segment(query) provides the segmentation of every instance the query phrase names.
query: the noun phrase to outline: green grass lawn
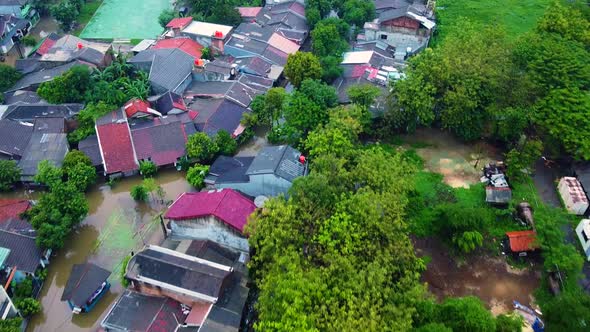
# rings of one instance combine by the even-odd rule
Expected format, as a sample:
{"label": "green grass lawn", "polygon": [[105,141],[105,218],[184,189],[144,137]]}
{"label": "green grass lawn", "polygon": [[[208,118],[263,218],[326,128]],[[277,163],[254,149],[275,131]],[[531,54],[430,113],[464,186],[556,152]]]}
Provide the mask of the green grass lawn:
{"label": "green grass lawn", "polygon": [[92,0],[94,1],[86,2],[82,7],[80,13],[76,21],[78,22],[78,26],[73,32],[74,35],[79,36],[82,31],[93,16],[97,10],[102,4],[103,0]]}
{"label": "green grass lawn", "polygon": [[441,39],[445,35],[452,24],[464,18],[466,18],[476,23],[489,24],[496,24],[504,26],[509,36],[513,38],[533,28],[539,17],[543,15],[545,8],[550,4],[551,0],[446,0],[439,0],[437,3],[438,35],[437,39]]}

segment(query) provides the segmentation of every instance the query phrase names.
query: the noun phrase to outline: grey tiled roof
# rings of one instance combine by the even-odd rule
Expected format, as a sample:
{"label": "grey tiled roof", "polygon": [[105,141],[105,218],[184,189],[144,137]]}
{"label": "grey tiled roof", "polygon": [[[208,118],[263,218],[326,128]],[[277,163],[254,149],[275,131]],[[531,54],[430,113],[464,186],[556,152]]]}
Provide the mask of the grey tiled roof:
{"label": "grey tiled roof", "polygon": [[17,266],[17,270],[30,273],[34,273],[39,265],[42,257],[41,250],[37,247],[34,237],[19,234],[2,230],[0,230],[0,247],[10,249],[10,253],[7,258],[4,264],[11,267]]}
{"label": "grey tiled roof", "polygon": [[31,104],[43,102],[41,98],[36,92],[28,91],[16,91],[12,93],[5,94],[5,98],[4,103],[8,105],[18,103],[27,103]]}
{"label": "grey tiled roof", "polygon": [[47,160],[56,166],[61,167],[64,158],[68,151],[68,146],[67,135],[64,133],[54,133],[34,132],[23,154],[22,158],[19,162],[19,166],[22,170],[21,181],[32,181],[38,170],[38,164],[42,161]]}
{"label": "grey tiled roof", "polygon": [[193,66],[193,57],[178,49],[175,49],[168,55],[157,52],[154,57],[149,77],[151,82],[168,90],[173,90],[176,88],[191,74]]}
{"label": "grey tiled roof", "polygon": [[103,282],[105,282],[109,276],[111,272],[94,264],[87,263],[85,264],[74,264],[67,282],[64,288],[63,294],[61,298],[62,301],[69,301],[78,307],[83,307],[96,290],[100,288]]}
{"label": "grey tiled roof", "polygon": [[97,166],[102,165],[103,161],[101,156],[100,151],[98,140],[96,135],[91,135],[78,143],[78,149],[89,157],[93,165],[93,166]]}
{"label": "grey tiled roof", "polygon": [[266,147],[257,155],[248,169],[246,175],[274,174],[289,181],[293,181],[297,177],[305,175],[305,166],[299,162],[299,157],[302,153],[287,145],[283,145],[279,146],[272,146]]}
{"label": "grey tiled roof", "polygon": [[32,104],[20,102],[9,106],[6,112],[2,116],[2,118],[10,119],[18,121],[22,121],[31,122],[35,120],[35,118],[42,117],[59,117],[69,119],[76,115],[84,108],[84,104],[64,104],[56,105],[44,103],[40,103]]}
{"label": "grey tiled roof", "polygon": [[17,159],[18,159],[22,156],[27,145],[33,133],[33,126],[21,124],[15,121],[5,119],[0,121],[0,152],[7,154]]}
{"label": "grey tiled roof", "polygon": [[249,178],[246,174],[246,172],[254,159],[254,157],[237,157],[219,156],[211,166],[210,168],[208,177],[211,183],[225,183],[248,182]]}

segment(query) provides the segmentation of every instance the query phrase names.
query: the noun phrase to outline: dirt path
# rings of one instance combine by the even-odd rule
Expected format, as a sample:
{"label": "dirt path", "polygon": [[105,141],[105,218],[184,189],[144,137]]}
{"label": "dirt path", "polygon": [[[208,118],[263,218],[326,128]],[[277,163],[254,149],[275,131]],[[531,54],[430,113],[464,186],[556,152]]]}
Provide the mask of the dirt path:
{"label": "dirt path", "polygon": [[459,267],[442,242],[434,238],[413,239],[417,256],[428,256],[432,258],[427,266],[427,270],[422,277],[422,281],[427,283],[430,291],[440,300],[450,296],[456,297],[472,295],[479,297],[495,315],[511,311],[512,301],[516,300],[526,305],[530,305],[533,300],[533,292],[539,287],[541,275],[540,265],[534,262],[530,268],[522,269],[515,269],[510,267],[503,257],[488,257],[477,255],[471,256]]}

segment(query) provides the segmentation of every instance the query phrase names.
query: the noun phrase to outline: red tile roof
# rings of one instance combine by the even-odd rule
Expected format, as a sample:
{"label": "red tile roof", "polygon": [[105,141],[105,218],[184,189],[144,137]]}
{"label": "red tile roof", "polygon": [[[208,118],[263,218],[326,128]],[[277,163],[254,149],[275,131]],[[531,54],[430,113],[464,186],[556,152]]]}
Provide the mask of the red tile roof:
{"label": "red tile roof", "polygon": [[209,313],[211,309],[212,305],[211,303],[194,303],[189,314],[185,319],[185,323],[193,325],[202,326]]}
{"label": "red tile roof", "polygon": [[20,214],[28,210],[30,206],[30,202],[28,200],[14,199],[0,199],[0,222],[4,222],[14,218],[19,218]]}
{"label": "red tile roof", "polygon": [[104,163],[105,171],[108,174],[133,171],[138,169],[138,165],[136,159],[135,151],[132,142],[130,132],[127,121],[119,123],[110,123],[98,126],[97,127],[97,134],[100,148]]}
{"label": "red tile roof", "polygon": [[37,50],[36,53],[40,55],[44,55],[45,54],[55,45],[56,41],[48,37],[44,39],[44,40]]}
{"label": "red tile roof", "polygon": [[216,217],[241,233],[243,233],[244,227],[247,223],[248,216],[257,208],[253,202],[236,191],[229,189],[215,190],[206,192],[188,193],[184,193],[173,203],[165,214],[165,218],[173,220],[186,220],[195,219],[212,215]]}
{"label": "red tile roof", "polygon": [[237,9],[242,17],[245,18],[254,18],[259,14],[262,9],[262,7],[237,7]]}
{"label": "red tile roof", "polygon": [[166,28],[177,28],[181,29],[185,27],[192,22],[193,18],[191,17],[184,17],[182,18],[175,18],[169,22],[166,26]]}
{"label": "red tile roof", "polygon": [[151,48],[156,49],[179,49],[196,59],[201,58],[203,46],[198,43],[190,38],[183,37],[181,38],[176,38],[162,39],[156,42],[156,44]]}
{"label": "red tile roof", "polygon": [[536,232],[532,230],[528,230],[524,231],[505,232],[508,237],[511,251],[513,252],[517,252],[532,251],[540,247],[538,245],[536,242]]}
{"label": "red tile roof", "polygon": [[138,99],[135,98],[127,102],[123,107],[128,118],[133,116],[138,113],[153,114],[147,110],[151,107],[150,106],[149,102]]}

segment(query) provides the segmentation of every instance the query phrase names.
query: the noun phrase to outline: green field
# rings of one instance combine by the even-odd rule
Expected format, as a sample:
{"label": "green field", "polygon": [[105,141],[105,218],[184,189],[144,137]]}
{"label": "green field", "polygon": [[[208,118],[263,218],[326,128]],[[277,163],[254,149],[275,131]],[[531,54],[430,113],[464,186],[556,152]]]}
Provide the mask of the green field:
{"label": "green field", "polygon": [[497,24],[504,27],[510,37],[514,38],[523,33],[528,31],[533,28],[539,17],[543,15],[545,9],[551,2],[551,0],[443,0],[437,1],[437,17],[439,24],[438,30],[439,34],[437,39],[441,39],[452,24],[466,18],[476,23],[489,24]]}

